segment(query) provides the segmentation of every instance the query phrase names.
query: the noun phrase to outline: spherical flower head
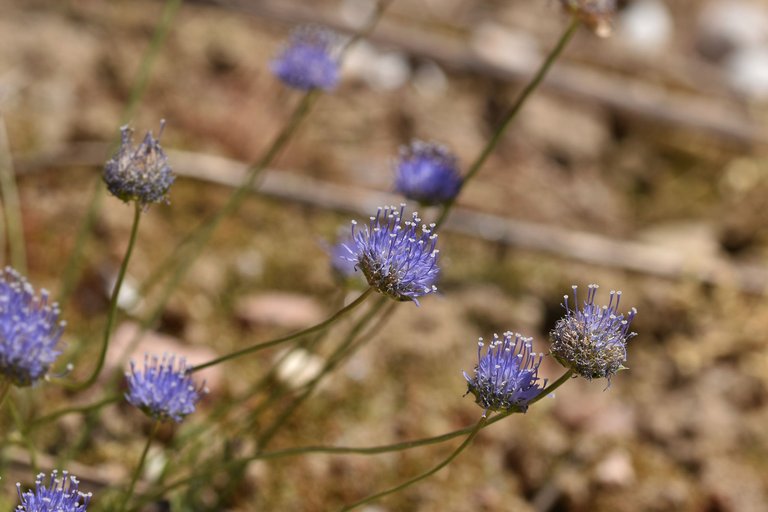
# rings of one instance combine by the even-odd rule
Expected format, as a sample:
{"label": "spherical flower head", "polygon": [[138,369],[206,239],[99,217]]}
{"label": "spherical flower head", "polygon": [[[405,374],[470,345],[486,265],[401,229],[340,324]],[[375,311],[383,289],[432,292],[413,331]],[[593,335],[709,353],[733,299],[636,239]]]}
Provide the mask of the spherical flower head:
{"label": "spherical flower head", "polygon": [[462,180],[458,172],[457,158],[445,147],[436,143],[418,141],[414,141],[407,147],[403,148],[396,166],[396,177],[395,186],[396,190],[407,198],[417,201],[425,205],[433,205],[442,203],[452,199],[458,194],[461,186]]}
{"label": "spherical flower head", "polygon": [[565,10],[578,18],[587,27],[600,37],[606,37],[610,35],[613,29],[612,23],[612,19],[616,11],[616,0],[560,0],[562,5]]}
{"label": "spherical flower head", "polygon": [[592,283],[588,288],[587,296],[582,308],[578,309],[577,287],[573,286],[573,305],[569,301],[569,297],[565,294],[563,305],[567,315],[558,321],[550,334],[552,355],[564,366],[572,369],[579,375],[590,380],[594,378],[610,378],[620,370],[624,368],[623,364],[626,360],[626,342],[637,334],[629,331],[630,325],[637,312],[634,307],[625,315],[618,313],[621,291],[611,291],[608,305],[600,306],[594,303],[598,286]]}
{"label": "spherical flower head", "polygon": [[138,372],[134,360],[130,362],[131,371],[126,373],[126,378],[128,385],[128,392],[124,395],[127,401],[141,410],[154,419],[160,421],[172,420],[178,423],[182,421],[184,417],[195,411],[195,405],[203,395],[207,393],[207,389],[203,386],[197,387],[188,373],[186,363],[183,358],[179,360],[179,364],[175,365],[175,357],[164,355],[161,359],[147,355],[144,362],[144,371]]}
{"label": "spherical flower head", "polygon": [[16,512],[85,512],[91,499],[92,493],[83,493],[78,490],[79,482],[75,476],[69,475],[67,471],[63,471],[59,477],[58,471],[53,470],[50,476],[50,485],[46,486],[44,482],[46,475],[41,473],[36,476],[35,491],[29,490],[22,492],[20,483],[16,483],[20,504],[16,507]]}
{"label": "spherical flower head", "polygon": [[517,333],[505,332],[501,339],[496,333],[483,354],[483,349],[486,345],[481,337],[478,343],[478,363],[472,376],[463,372],[468,385],[468,393],[475,395],[476,403],[485,409],[485,414],[489,411],[507,411],[514,408],[524,413],[527,409],[528,402],[537,396],[546,384],[546,379],[542,382],[538,376],[538,370],[544,355],[532,353],[532,338],[526,338]]}
{"label": "spherical flower head", "polygon": [[168,203],[167,193],[176,178],[167,160],[167,156],[160,145],[159,140],[165,124],[162,119],[158,139],[154,138],[151,131],[147,132],[142,142],[138,146],[133,147],[133,130],[126,125],[121,128],[121,144],[117,153],[105,164],[103,178],[110,193],[125,202],[136,202],[145,210],[149,204],[163,202]]}
{"label": "spherical flower head", "polygon": [[6,378],[18,386],[29,386],[45,376],[61,352],[57,347],[65,324],[59,320],[59,311],[57,303],[49,304],[49,296],[47,291],[41,290],[39,297],[24,277],[10,267],[6,267],[0,274],[0,379]]}
{"label": "spherical flower head", "polygon": [[271,69],[274,75],[289,87],[304,91],[315,89],[329,91],[335,88],[339,80],[339,61],[337,56],[338,36],[329,30],[316,27],[301,27],[292,33],[288,44],[271,63]]}
{"label": "spherical flower head", "polygon": [[435,284],[439,274],[437,263],[439,251],[435,248],[438,234],[431,232],[435,225],[419,225],[421,221],[415,211],[410,220],[403,220],[405,204],[398,209],[394,207],[380,207],[376,216],[370,217],[369,225],[357,230],[357,221],[352,221],[351,241],[345,245],[349,253],[347,257],[363,274],[371,287],[381,293],[399,301],[414,301],[418,306],[418,298],[437,291]]}

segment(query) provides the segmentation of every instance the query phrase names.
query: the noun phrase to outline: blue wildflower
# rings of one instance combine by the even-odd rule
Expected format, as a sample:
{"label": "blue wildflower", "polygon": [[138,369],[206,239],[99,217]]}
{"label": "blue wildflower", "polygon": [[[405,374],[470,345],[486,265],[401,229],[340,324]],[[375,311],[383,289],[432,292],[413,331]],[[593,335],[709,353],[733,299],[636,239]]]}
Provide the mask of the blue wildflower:
{"label": "blue wildflower", "polygon": [[168,202],[167,193],[175,178],[165,153],[158,142],[166,122],[162,119],[158,139],[154,138],[151,131],[147,132],[142,142],[136,148],[132,147],[133,130],[128,125],[121,127],[121,144],[117,153],[106,163],[103,174],[103,178],[109,191],[115,196],[125,202],[135,201],[144,209],[151,203]]}
{"label": "blue wildflower", "polygon": [[626,342],[637,334],[629,331],[630,325],[637,312],[634,307],[624,316],[618,312],[621,292],[611,291],[608,305],[600,306],[594,303],[598,285],[590,284],[582,309],[578,309],[577,287],[573,285],[573,309],[569,301],[569,297],[565,294],[563,305],[567,314],[555,324],[555,328],[550,332],[551,351],[555,358],[566,367],[574,370],[577,374],[590,380],[594,378],[609,378],[623,368],[623,363],[627,357]]}
{"label": "blue wildflower", "polygon": [[335,51],[337,45],[338,35],[328,30],[316,27],[301,27],[292,33],[289,43],[271,63],[271,67],[273,74],[288,86],[296,89],[306,91],[314,89],[320,89],[328,91],[334,89],[339,80],[339,61]]}
{"label": "blue wildflower", "polygon": [[527,410],[529,401],[536,397],[547,383],[546,379],[542,382],[537,374],[544,355],[532,353],[532,338],[526,338],[517,333],[505,332],[502,339],[495,333],[483,356],[482,350],[485,344],[481,337],[478,343],[478,361],[473,377],[464,372],[464,376],[468,384],[468,393],[475,395],[476,403],[488,411],[508,410],[515,408],[523,412]]}
{"label": "blue wildflower", "polygon": [[6,378],[18,386],[28,386],[45,376],[61,352],[57,348],[65,323],[59,321],[59,311],[57,303],[49,304],[49,293],[43,289],[37,297],[35,291],[25,278],[10,267],[6,267],[0,274],[0,378]]}
{"label": "blue wildflower", "polygon": [[407,198],[417,201],[425,205],[432,205],[442,203],[456,197],[461,187],[462,179],[458,172],[457,158],[445,147],[436,143],[428,143],[420,141],[413,141],[409,146],[403,148],[396,166],[396,177],[395,186],[396,190]]}
{"label": "blue wildflower", "polygon": [[130,363],[131,371],[126,373],[128,391],[125,395],[126,400],[156,420],[161,421],[172,420],[178,423],[187,415],[195,411],[195,405],[207,390],[204,386],[197,387],[188,373],[185,359],[181,358],[177,367],[175,363],[175,357],[164,355],[161,361],[155,355],[151,358],[146,354],[143,372],[137,372],[134,361]]}
{"label": "blue wildflower", "polygon": [[357,222],[352,220],[352,230],[351,241],[345,245],[349,253],[347,260],[355,264],[357,269],[361,270],[370,285],[379,292],[399,301],[413,301],[418,305],[417,298],[438,291],[435,285],[439,272],[437,260],[439,251],[435,248],[438,234],[432,232],[434,225],[422,225],[419,233],[419,224],[421,220],[415,211],[411,220],[402,221],[405,205],[401,205],[399,211],[395,207],[379,208],[376,216],[370,218],[369,225],[360,230],[356,229]]}
{"label": "blue wildflower", "polygon": [[92,493],[83,493],[78,490],[79,481],[75,476],[69,475],[67,471],[63,471],[60,479],[57,470],[52,470],[50,477],[50,486],[48,487],[44,484],[45,474],[41,473],[37,475],[35,483],[35,491],[29,490],[22,492],[20,483],[16,483],[20,504],[16,507],[16,512],[85,512],[91,499]]}

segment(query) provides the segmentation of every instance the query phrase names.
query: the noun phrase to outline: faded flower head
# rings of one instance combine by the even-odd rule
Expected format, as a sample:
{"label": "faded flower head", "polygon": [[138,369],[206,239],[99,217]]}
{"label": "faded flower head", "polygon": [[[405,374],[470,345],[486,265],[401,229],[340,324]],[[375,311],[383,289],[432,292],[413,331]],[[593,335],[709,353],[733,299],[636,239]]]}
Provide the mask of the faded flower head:
{"label": "faded flower head", "polygon": [[562,5],[565,10],[575,16],[599,37],[608,37],[612,32],[613,28],[612,23],[612,19],[616,11],[616,0],[560,0]]}
{"label": "faded flower head", "polygon": [[292,33],[288,44],[272,62],[271,67],[273,74],[284,83],[290,87],[300,90],[307,91],[314,89],[320,89],[328,91],[334,89],[339,80],[339,63],[336,50],[338,43],[338,36],[330,30],[317,27],[300,27]]}
{"label": "faded flower head", "polygon": [[348,235],[334,245],[329,247],[328,251],[330,258],[331,267],[335,275],[343,280],[345,280],[355,275],[357,270],[355,254],[351,251],[350,247],[354,247],[354,244]]}
{"label": "faded flower head", "polygon": [[410,220],[403,220],[405,204],[398,209],[393,206],[379,208],[376,216],[370,217],[369,225],[357,230],[357,221],[352,221],[351,241],[345,245],[348,252],[347,260],[354,263],[357,269],[361,270],[371,286],[381,293],[399,301],[413,301],[418,305],[418,297],[438,291],[435,285],[439,272],[437,260],[439,251],[435,248],[438,234],[432,232],[434,225],[419,227],[421,220],[415,211]]}
{"label": "faded flower head", "polygon": [[468,393],[475,395],[476,403],[485,409],[485,414],[489,411],[509,410],[515,408],[523,412],[527,410],[529,401],[536,397],[546,385],[546,379],[542,382],[537,374],[544,355],[532,353],[532,338],[526,338],[517,333],[505,332],[502,339],[496,333],[483,354],[484,340],[480,338],[478,344],[478,362],[472,377],[464,371],[464,376],[468,384]]}
{"label": "faded flower head", "polygon": [[156,420],[161,421],[173,420],[178,423],[182,421],[184,417],[195,411],[195,405],[203,395],[207,393],[207,389],[203,386],[197,387],[188,372],[185,359],[181,358],[178,365],[175,365],[175,357],[164,355],[161,360],[154,356],[145,355],[143,372],[137,371],[134,361],[130,362],[131,371],[126,373],[126,378],[128,385],[128,391],[125,395],[126,400]]}
{"label": "faded flower head", "polygon": [[16,507],[16,512],[85,512],[91,499],[92,493],[83,493],[78,490],[79,481],[75,476],[69,475],[67,471],[62,471],[60,477],[57,470],[52,470],[50,477],[50,485],[46,486],[44,482],[46,476],[43,472],[36,476],[35,491],[29,490],[22,492],[20,483],[16,483],[20,504]]}
{"label": "faded flower head", "polygon": [[573,303],[569,303],[569,297],[565,294],[563,305],[567,315],[558,321],[550,334],[552,355],[563,365],[574,370],[577,374],[590,380],[594,378],[610,378],[624,367],[622,363],[626,361],[626,342],[637,334],[629,331],[630,325],[637,312],[634,307],[625,315],[618,313],[621,291],[611,291],[608,305],[600,306],[594,302],[598,286],[591,283],[588,287],[587,296],[582,308],[578,309],[577,287],[573,286]]}
{"label": "faded flower head", "polygon": [[49,304],[49,296],[47,291],[41,290],[39,297],[33,288],[24,277],[10,267],[6,267],[0,274],[0,379],[6,378],[18,386],[29,386],[45,376],[61,352],[57,347],[65,324],[59,320],[59,311],[57,303]]}
{"label": "faded flower head", "polygon": [[439,144],[431,142],[423,142],[417,140],[402,149],[396,167],[396,179],[395,186],[396,190],[407,198],[417,201],[425,205],[432,205],[442,203],[451,199],[457,195],[461,186],[462,179],[458,172],[457,158],[445,147]]}
{"label": "faded flower head", "polygon": [[132,147],[133,130],[126,125],[121,128],[121,145],[117,152],[105,165],[103,177],[108,189],[112,194],[125,202],[135,201],[144,209],[151,203],[168,202],[167,193],[175,178],[165,153],[158,142],[166,122],[161,119],[160,130],[157,140],[154,138],[151,131],[147,132],[142,142],[136,147]]}

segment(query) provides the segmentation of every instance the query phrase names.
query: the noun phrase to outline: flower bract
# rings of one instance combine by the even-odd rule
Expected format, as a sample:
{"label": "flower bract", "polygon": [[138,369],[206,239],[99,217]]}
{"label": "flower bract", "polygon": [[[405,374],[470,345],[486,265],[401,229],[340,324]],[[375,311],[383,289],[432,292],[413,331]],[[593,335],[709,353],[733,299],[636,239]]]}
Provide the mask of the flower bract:
{"label": "flower bract", "polygon": [[10,267],[6,267],[0,274],[0,378],[6,378],[18,386],[29,386],[45,376],[61,352],[57,347],[65,324],[59,320],[59,311],[57,303],[49,304],[49,293],[43,289],[38,296],[26,279]]}
{"label": "flower bract", "polygon": [[295,89],[306,91],[317,89],[328,91],[335,88],[339,80],[339,62],[335,51],[339,36],[328,30],[316,27],[301,27],[292,33],[289,43],[271,63],[272,73],[285,84]]}
{"label": "flower bract", "polygon": [[432,205],[445,202],[455,197],[458,193],[461,187],[462,180],[458,172],[457,158],[445,147],[439,144],[415,141],[408,146],[402,149],[399,159],[396,165],[396,177],[395,186],[396,190],[407,198],[417,201],[425,205]]}
{"label": "flower bract", "polygon": [[37,475],[35,483],[35,490],[29,490],[22,492],[20,483],[16,483],[20,504],[16,507],[16,512],[85,512],[91,498],[91,493],[83,493],[78,490],[79,481],[75,476],[69,475],[67,471],[62,471],[61,475],[54,469],[50,476],[50,485],[45,485],[45,474],[41,473]]}
{"label": "flower bract", "polygon": [[418,298],[437,291],[435,284],[439,274],[437,262],[439,252],[436,248],[437,234],[432,232],[433,226],[420,225],[418,214],[414,212],[410,220],[403,220],[405,204],[398,209],[394,207],[380,207],[376,215],[371,217],[368,225],[358,229],[356,221],[352,222],[351,241],[344,246],[348,253],[347,259],[355,265],[365,276],[370,286],[383,294],[400,301],[415,301],[418,305]]}
{"label": "flower bract", "polygon": [[164,126],[164,121],[161,121],[160,133],[158,138],[154,138],[151,131],[147,132],[142,142],[137,146],[132,146],[133,130],[127,126],[121,127],[121,144],[117,152],[106,164],[104,168],[103,177],[108,189],[112,194],[125,202],[137,202],[143,209],[152,203],[168,202],[167,195],[169,189],[175,180],[175,176],[168,162],[167,156],[158,142]]}
{"label": "flower bract", "polygon": [[626,345],[628,340],[637,334],[629,331],[630,325],[637,312],[634,307],[625,315],[618,313],[621,291],[611,291],[608,304],[601,306],[594,303],[598,287],[595,283],[588,286],[587,295],[582,307],[578,309],[577,287],[573,285],[573,303],[565,294],[563,304],[567,314],[557,322],[550,334],[551,351],[555,358],[566,367],[573,369],[577,374],[588,379],[599,378],[609,378],[625,367],[623,365],[627,358]]}
{"label": "flower bract", "polygon": [[478,362],[472,375],[463,372],[468,385],[468,392],[474,395],[477,403],[487,411],[505,411],[515,408],[524,412],[528,406],[528,402],[537,396],[546,384],[546,380],[542,381],[537,374],[544,355],[533,353],[531,339],[512,332],[504,332],[502,338],[495,334],[488,346],[481,337],[478,343]]}
{"label": "flower bract", "polygon": [[204,386],[197,387],[188,372],[185,360],[180,358],[177,366],[175,357],[164,355],[161,360],[155,356],[150,358],[147,354],[145,358],[143,371],[137,371],[135,363],[131,360],[130,371],[125,374],[129,389],[124,396],[128,402],[145,412],[149,416],[159,421],[171,420],[178,423],[182,421],[184,417],[195,411],[196,404],[207,391]]}

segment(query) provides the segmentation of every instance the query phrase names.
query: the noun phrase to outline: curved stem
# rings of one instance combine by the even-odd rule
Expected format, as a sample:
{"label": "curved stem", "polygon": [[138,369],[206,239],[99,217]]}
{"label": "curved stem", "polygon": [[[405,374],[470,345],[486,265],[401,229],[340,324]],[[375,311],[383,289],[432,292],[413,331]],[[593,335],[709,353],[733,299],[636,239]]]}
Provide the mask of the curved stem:
{"label": "curved stem", "polygon": [[[470,180],[476,175],[499,142],[506,129],[519,112],[532,92],[538,87],[554,63],[580,26],[580,22],[576,17],[572,17],[571,21],[553,49],[548,55],[538,70],[518,96],[485,146],[469,168],[462,182],[459,192],[463,189]],[[435,223],[435,229],[439,228],[445,221],[455,202],[458,193],[453,198],[446,202],[440,215]]]}
{"label": "curved stem", "polygon": [[472,429],[467,437],[451,454],[438,464],[429,470],[398,485],[375,494],[369,496],[350,505],[345,506],[339,511],[343,512],[351,510],[387,495],[400,491],[425,479],[436,473],[455,459],[462,451],[468,447],[487,422],[487,418],[483,416]]}
{"label": "curved stem", "polygon": [[[324,377],[334,370],[343,359],[360,346],[360,344],[355,344],[360,333],[389,299],[385,297],[381,297],[377,304],[352,328],[346,338],[329,357],[321,371],[311,381],[306,384],[302,393],[293,399],[287,408],[281,412],[271,425],[258,436],[256,443],[258,452],[263,450],[285,422],[313,392]],[[385,313],[380,320],[386,321],[389,315]],[[393,311],[396,303],[392,303],[388,312]],[[360,339],[365,340],[372,338],[368,336]]]}
{"label": "curved stem", "polygon": [[250,346],[193,367],[187,370],[190,373],[198,371],[236,358],[245,355],[261,350],[319,331],[328,327],[348,313],[364,302],[367,297],[373,292],[373,288],[369,288],[354,301],[334,314],[324,321],[320,323],[290,335]]}
{"label": "curved stem", "polygon": [[76,413],[85,413],[97,410],[107,405],[120,401],[124,397],[120,396],[111,396],[94,403],[80,406],[67,407],[40,417],[33,420],[26,428],[27,431],[34,429],[56,419],[69,414]]}
{"label": "curved stem", "polygon": [[152,427],[146,443],[136,468],[134,472],[129,486],[121,505],[118,510],[118,512],[124,512],[130,499],[133,494],[134,489],[144,464],[151,444],[160,426],[160,421],[155,421]]}
{"label": "curved stem", "polygon": [[21,204],[12,161],[11,150],[4,118],[0,114],[0,194],[2,198],[7,233],[10,250],[10,259],[14,268],[22,274],[26,274],[26,247],[22,219]]}
{"label": "curved stem", "polygon": [[[182,4],[182,0],[167,0],[162,14],[148,48],[143,57],[127,103],[120,120],[121,125],[126,123],[132,118],[137,107],[148,86],[152,68],[172,26],[172,22],[176,13]],[[86,241],[99,212],[104,191],[100,175],[95,181],[95,187],[88,204],[87,212],[78,229],[72,251],[69,256],[63,270],[58,301],[62,309],[65,302],[69,299],[78,276]],[[119,142],[119,137],[112,145],[116,147]]]}
{"label": "curved stem", "polygon": [[9,393],[11,386],[11,382],[8,378],[0,377],[0,409]]}
{"label": "curved stem", "polygon": [[142,209],[138,202],[134,203],[134,216],[128,245],[111,295],[110,304],[107,321],[104,331],[101,348],[97,364],[93,371],[87,380],[79,384],[75,384],[68,386],[72,389],[79,390],[83,390],[88,388],[95,383],[99,376],[104,365],[109,342],[117,315],[119,294],[135,244],[142,212]]}

